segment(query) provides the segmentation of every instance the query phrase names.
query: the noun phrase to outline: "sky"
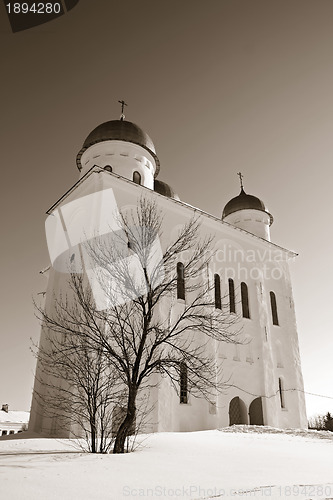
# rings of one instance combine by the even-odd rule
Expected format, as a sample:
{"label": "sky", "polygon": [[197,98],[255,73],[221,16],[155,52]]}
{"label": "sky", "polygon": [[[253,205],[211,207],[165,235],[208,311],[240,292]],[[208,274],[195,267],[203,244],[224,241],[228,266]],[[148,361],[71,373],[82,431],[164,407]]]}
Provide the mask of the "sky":
{"label": "sky", "polygon": [[238,171],[243,173],[245,191],[262,199],[274,217],[271,233],[271,241],[300,254],[291,265],[305,392],[329,397],[306,396],[308,415],[333,411],[332,253],[331,198],[333,151],[333,2],[329,0],[181,0],[81,0],[72,10],[51,22],[12,34],[4,5],[0,6],[1,72],[1,187],[2,236],[1,241],[1,294],[0,403],[8,403],[11,409],[26,410],[30,408],[35,362],[30,343],[39,341],[39,324],[34,315],[33,299],[46,289],[46,279],[38,272],[49,264],[44,230],[45,212],[78,178],[75,157],[88,133],[102,122],[119,118],[121,98],[127,102],[126,119],[135,122],[152,137],[161,163],[160,180],[170,183],[182,200],[218,217],[228,201],[239,193]]}

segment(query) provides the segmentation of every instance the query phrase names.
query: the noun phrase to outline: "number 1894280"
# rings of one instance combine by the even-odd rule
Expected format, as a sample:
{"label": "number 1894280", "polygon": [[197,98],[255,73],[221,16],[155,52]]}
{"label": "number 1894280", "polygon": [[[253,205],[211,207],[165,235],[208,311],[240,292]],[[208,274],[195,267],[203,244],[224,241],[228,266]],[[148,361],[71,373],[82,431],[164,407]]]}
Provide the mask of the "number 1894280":
{"label": "number 1894280", "polygon": [[28,3],[24,2],[20,3],[19,1],[14,3],[10,3],[6,4],[7,9],[9,14],[24,14],[28,13],[41,14],[59,14],[61,11],[61,3],[53,3],[47,2],[49,3],[38,2],[34,3],[29,6]]}

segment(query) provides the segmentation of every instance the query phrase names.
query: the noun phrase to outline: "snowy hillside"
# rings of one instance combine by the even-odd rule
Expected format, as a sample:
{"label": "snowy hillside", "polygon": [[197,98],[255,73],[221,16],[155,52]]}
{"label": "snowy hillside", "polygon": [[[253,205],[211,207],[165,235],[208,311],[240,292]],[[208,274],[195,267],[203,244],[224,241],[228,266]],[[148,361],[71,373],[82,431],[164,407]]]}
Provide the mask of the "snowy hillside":
{"label": "snowy hillside", "polygon": [[123,455],[94,455],[82,453],[69,440],[59,440],[13,436],[0,439],[0,489],[2,497],[8,500],[105,500],[174,498],[181,499],[260,498],[333,499],[333,433],[310,431],[282,431],[270,428],[239,426],[220,430],[186,433],[165,433],[149,435],[134,453]]}

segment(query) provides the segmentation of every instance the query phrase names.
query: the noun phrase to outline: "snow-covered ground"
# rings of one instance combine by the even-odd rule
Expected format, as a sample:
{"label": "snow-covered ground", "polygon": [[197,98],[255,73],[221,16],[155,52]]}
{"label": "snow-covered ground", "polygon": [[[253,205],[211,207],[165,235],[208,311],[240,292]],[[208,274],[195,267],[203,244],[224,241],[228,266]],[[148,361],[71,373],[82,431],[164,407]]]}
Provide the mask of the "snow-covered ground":
{"label": "snow-covered ground", "polygon": [[159,499],[169,498],[174,499],[266,498],[283,499],[333,499],[333,433],[297,431],[281,431],[269,428],[239,426],[220,430],[186,433],[164,433],[149,435],[135,452],[123,455],[94,455],[80,452],[70,441],[31,437],[27,439],[24,434],[0,439],[0,495],[7,500],[94,500]]}

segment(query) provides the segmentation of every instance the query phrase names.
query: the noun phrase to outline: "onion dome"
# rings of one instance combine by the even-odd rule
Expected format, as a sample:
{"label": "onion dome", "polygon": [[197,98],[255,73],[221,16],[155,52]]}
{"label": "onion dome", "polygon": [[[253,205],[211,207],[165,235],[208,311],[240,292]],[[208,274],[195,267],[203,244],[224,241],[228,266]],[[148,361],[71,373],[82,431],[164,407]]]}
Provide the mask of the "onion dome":
{"label": "onion dome", "polygon": [[255,196],[247,194],[242,187],[239,195],[231,199],[225,206],[222,215],[222,220],[229,215],[235,212],[246,209],[257,210],[264,212],[268,214],[270,218],[270,225],[272,224],[273,218],[271,214],[267,211],[265,206],[262,200],[261,200]]}
{"label": "onion dome", "polygon": [[150,137],[137,125],[131,122],[122,119],[120,120],[114,120],[102,123],[93,130],[87,137],[81,149],[78,154],[76,159],[78,168],[80,171],[82,169],[81,158],[84,151],[94,144],[105,141],[116,140],[134,143],[146,149],[154,158],[156,165],[155,177],[158,173],[160,168],[160,163],[156,153],[154,144]]}
{"label": "onion dome", "polygon": [[173,188],[168,184],[162,181],[155,179],[154,182],[154,191],[160,194],[170,198],[179,199],[178,195],[174,192]]}

